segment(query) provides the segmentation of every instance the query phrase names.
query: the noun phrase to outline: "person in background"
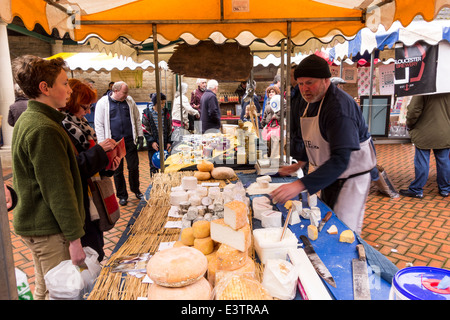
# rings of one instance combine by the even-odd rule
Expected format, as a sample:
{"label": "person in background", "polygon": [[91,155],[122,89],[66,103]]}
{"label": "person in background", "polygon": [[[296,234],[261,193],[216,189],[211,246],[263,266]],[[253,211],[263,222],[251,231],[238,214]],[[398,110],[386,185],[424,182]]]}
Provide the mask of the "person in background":
{"label": "person in background", "polygon": [[370,172],[376,164],[376,159],[371,138],[360,108],[349,95],[330,82],[331,74],[327,61],[314,54],[303,59],[297,67],[294,75],[299,87],[302,98],[298,110],[304,110],[297,123],[301,128],[301,138],[304,142],[305,147],[298,163],[293,165],[282,167],[279,171],[282,176],[295,172],[307,162],[316,169],[302,178],[278,188],[271,193],[273,200],[282,203],[297,196],[305,190],[311,195],[321,190],[321,200],[336,212],[337,217],[356,233],[360,234],[363,223],[366,199],[369,192],[371,179]]}
{"label": "person in background", "polygon": [[104,96],[110,94],[112,90],[112,85],[113,87],[114,83],[112,80],[110,83],[109,81],[108,88],[104,94],[102,95]]}
{"label": "person in background", "polygon": [[[132,97],[128,95],[128,86],[124,81],[114,82],[111,94],[102,97],[96,104],[95,123],[95,129],[99,143],[110,137],[119,142],[123,137],[126,149],[126,154],[125,158],[127,162],[129,182],[130,189],[135,195],[137,199],[142,199],[143,195],[140,190],[139,175],[139,162],[138,149],[142,149],[143,145],[143,133],[139,110],[135,102]],[[119,199],[119,204],[123,206],[127,204],[128,200],[128,194],[124,174],[124,158],[114,173],[114,181],[116,189],[116,194]]]}
{"label": "person in background", "polygon": [[15,81],[29,98],[27,110],[21,115],[14,127],[12,141],[13,188],[17,192],[18,202],[14,211],[13,224],[15,233],[21,236],[33,256],[35,272],[35,288],[34,299],[39,300],[48,298],[44,277],[47,272],[65,260],[71,260],[74,265],[82,266],[86,256],[81,243],[81,237],[85,234],[84,230],[85,212],[83,204],[83,190],[78,165],[70,139],[61,124],[65,116],[57,110],[65,106],[72,91],[68,83],[67,68],[63,59],[59,58],[47,60],[31,55],[24,55],[13,60],[12,67]]}
{"label": "person in background", "polygon": [[[267,103],[261,122],[261,128],[263,128],[268,125],[269,122],[273,119],[280,120],[280,115],[281,115],[280,111],[279,111],[275,113],[270,106],[270,100],[273,96],[281,94],[280,93],[280,89],[276,86],[270,86],[266,88],[266,94],[268,98],[269,103]],[[276,123],[272,122],[272,126],[276,126]]]}
{"label": "person in background", "polygon": [[247,82],[242,80],[235,91],[239,98],[239,102],[242,106],[243,103],[242,98],[245,94],[246,92]]}
{"label": "person in background", "polygon": [[182,100],[180,104],[180,91],[178,87],[174,97],[172,112],[172,126],[173,128],[172,141],[181,141],[181,138],[184,134],[189,128],[189,120],[188,116],[190,115],[194,116],[196,120],[200,119],[200,112],[196,109],[192,108],[186,95],[188,87],[187,83],[182,82],[181,87],[181,98]]}
{"label": "person in background", "polygon": [[[281,92],[280,88],[281,82],[281,76],[278,74],[276,74],[273,81],[270,85],[271,86],[277,86]],[[270,99],[268,99],[267,92],[266,93],[264,99],[263,105],[262,109],[261,114],[264,114],[266,105]]]}
{"label": "person in background", "polygon": [[104,176],[113,176],[113,170],[119,165],[118,161],[113,167],[112,171],[104,171],[105,167],[110,163],[106,152],[113,150],[117,143],[113,139],[107,138],[98,145],[96,134],[85,118],[85,115],[90,113],[91,104],[96,100],[96,93],[87,85],[76,79],[69,79],[69,85],[72,89],[72,93],[69,100],[66,105],[61,111],[65,116],[62,123],[70,138],[76,151],[77,159],[83,186],[83,194],[84,206],[86,214],[84,227],[85,235],[80,239],[83,247],[87,246],[92,248],[99,254],[98,261],[102,261],[105,255],[103,248],[104,244],[103,232],[99,228],[98,214],[94,204],[89,200],[92,196],[89,188],[88,179],[100,178],[99,171]]}
{"label": "person in background", "polygon": [[164,141],[160,144],[159,137],[158,123],[157,93],[149,95],[151,96],[151,101],[144,110],[142,116],[142,123],[144,135],[146,139],[148,147],[148,155],[151,175],[158,172],[158,168],[153,163],[152,158],[154,154],[160,150],[161,144],[164,149],[170,153],[172,144],[171,138],[172,132],[172,124],[170,112],[165,106],[167,98],[165,94],[161,93],[160,94],[162,113],[162,119],[163,137]]}
{"label": "person in background", "polygon": [[[85,115],[85,117],[89,124],[94,130],[95,126],[95,107],[97,99],[91,103],[91,105],[90,112]],[[85,78],[83,81],[83,83],[87,85],[90,89],[94,91],[97,97],[97,92],[94,86],[95,82],[95,81],[89,78]]]}
{"label": "person in background", "polygon": [[415,178],[410,184],[408,188],[399,190],[400,195],[416,198],[423,198],[423,188],[428,179],[430,154],[432,149],[436,162],[436,170],[437,182],[439,194],[443,197],[448,197],[450,190],[450,161],[449,157],[450,151],[450,93],[414,96],[407,108],[406,123],[410,134],[411,140],[415,147],[415,155],[414,159],[415,171]]}
{"label": "person in background", "polygon": [[221,115],[218,101],[217,97],[218,87],[218,82],[212,79],[208,81],[205,93],[203,94],[200,102],[201,108],[200,116],[202,128],[201,127],[201,132],[204,133],[207,131],[213,132],[219,132],[221,127]]}
{"label": "person in background", "polygon": [[[202,78],[198,78],[196,82],[197,86],[198,86],[196,90],[194,90],[191,94],[190,104],[192,108],[196,109],[199,113],[201,113],[201,109],[200,102],[201,98],[204,93],[206,89],[207,84],[207,80]],[[189,126],[188,130],[191,132],[195,131],[194,130],[194,123],[196,120],[195,116],[190,115],[188,116],[189,120]]]}
{"label": "person in background", "polygon": [[19,86],[20,85],[15,84],[14,86],[15,96],[15,102],[9,107],[8,118],[8,124],[13,127],[17,121],[19,117],[27,108],[28,99],[22,90]]}

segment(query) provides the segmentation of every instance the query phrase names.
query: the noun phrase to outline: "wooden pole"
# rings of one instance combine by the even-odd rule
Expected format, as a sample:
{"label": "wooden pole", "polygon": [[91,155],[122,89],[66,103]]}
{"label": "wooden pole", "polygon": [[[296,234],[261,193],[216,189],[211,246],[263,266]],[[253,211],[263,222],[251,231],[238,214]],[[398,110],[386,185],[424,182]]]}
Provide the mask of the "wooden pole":
{"label": "wooden pole", "polygon": [[286,66],[287,64],[286,73],[286,112],[286,163],[290,166],[290,132],[291,110],[291,54],[292,50],[291,33],[291,22],[287,22],[287,61]]}

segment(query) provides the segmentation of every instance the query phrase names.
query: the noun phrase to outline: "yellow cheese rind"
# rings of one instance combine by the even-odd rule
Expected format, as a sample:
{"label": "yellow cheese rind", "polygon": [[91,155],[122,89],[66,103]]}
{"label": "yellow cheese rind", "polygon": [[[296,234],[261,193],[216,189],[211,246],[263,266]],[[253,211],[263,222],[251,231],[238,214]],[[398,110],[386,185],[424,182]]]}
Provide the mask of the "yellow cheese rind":
{"label": "yellow cheese rind", "polygon": [[309,225],[307,229],[308,238],[312,240],[316,240],[318,237],[318,230],[316,226],[314,225]]}
{"label": "yellow cheese rind", "polygon": [[200,251],[205,255],[207,255],[211,254],[214,250],[214,243],[210,236],[205,238],[196,238],[194,241],[194,248],[198,249]]}
{"label": "yellow cheese rind", "polygon": [[225,277],[215,285],[215,299],[218,300],[272,300],[272,297],[262,285],[260,282],[254,279],[250,279],[243,275],[231,274]]}
{"label": "yellow cheese rind", "polygon": [[200,220],[195,222],[194,222],[192,226],[194,239],[195,238],[197,239],[200,238],[205,238],[210,236],[210,221],[204,220]]}
{"label": "yellow cheese rind", "polygon": [[212,290],[211,286],[207,280],[203,276],[199,280],[189,285],[181,287],[167,287],[161,286],[155,283],[149,285],[148,292],[148,300],[210,300],[212,296]]}
{"label": "yellow cheese rind", "polygon": [[240,268],[245,265],[248,258],[248,252],[246,251],[243,252],[236,249],[225,244],[221,244],[216,254],[217,260],[217,270],[235,270]]}
{"label": "yellow cheese rind", "polygon": [[211,172],[214,168],[214,164],[206,160],[203,160],[203,161],[197,164],[197,169],[202,172]]}
{"label": "yellow cheese rind", "polygon": [[243,227],[248,223],[248,219],[247,215],[248,211],[247,206],[244,202],[236,200],[232,200],[234,201],[229,202],[224,205],[224,219],[225,223],[235,230],[237,230]]}
{"label": "yellow cheese rind", "polygon": [[355,238],[354,234],[352,230],[344,230],[340,235],[339,241],[342,242],[349,243],[353,243],[355,240]]}
{"label": "yellow cheese rind", "polygon": [[188,246],[192,246],[194,243],[195,238],[193,232],[193,228],[191,227],[186,228],[182,229],[181,233],[181,237],[180,241],[185,245]]}

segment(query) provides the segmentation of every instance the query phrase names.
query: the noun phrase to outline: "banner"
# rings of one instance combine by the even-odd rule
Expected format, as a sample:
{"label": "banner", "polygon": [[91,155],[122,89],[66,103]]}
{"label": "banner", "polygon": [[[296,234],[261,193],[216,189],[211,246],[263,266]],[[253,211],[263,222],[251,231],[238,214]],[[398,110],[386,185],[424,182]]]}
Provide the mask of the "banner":
{"label": "banner", "polygon": [[416,95],[418,94],[433,93],[436,91],[436,78],[438,54],[438,46],[432,46],[422,41],[420,41],[411,46],[405,46],[401,45],[395,48],[395,85],[394,92],[397,97]]}

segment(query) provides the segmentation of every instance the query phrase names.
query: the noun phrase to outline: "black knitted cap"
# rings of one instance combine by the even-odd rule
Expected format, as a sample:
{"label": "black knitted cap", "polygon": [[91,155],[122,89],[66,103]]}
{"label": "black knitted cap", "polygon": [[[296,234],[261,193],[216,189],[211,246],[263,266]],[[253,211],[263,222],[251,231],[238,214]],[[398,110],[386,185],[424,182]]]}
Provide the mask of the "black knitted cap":
{"label": "black knitted cap", "polygon": [[331,78],[331,73],[328,64],[326,60],[314,54],[313,54],[305,58],[304,58],[296,68],[294,72],[294,78],[296,79],[300,77],[323,78]]}

